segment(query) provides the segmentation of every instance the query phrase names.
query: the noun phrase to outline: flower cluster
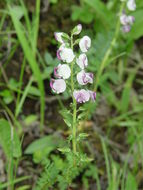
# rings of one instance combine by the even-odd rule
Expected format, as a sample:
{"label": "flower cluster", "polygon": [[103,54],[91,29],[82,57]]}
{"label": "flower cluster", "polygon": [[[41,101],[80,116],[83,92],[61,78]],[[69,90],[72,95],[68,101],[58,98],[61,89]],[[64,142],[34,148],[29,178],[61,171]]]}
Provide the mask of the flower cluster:
{"label": "flower cluster", "polygon": [[[120,21],[122,25],[122,28],[123,32],[127,33],[130,32],[131,28],[131,26],[134,22],[135,20],[134,16],[129,16],[131,15],[128,16],[124,11],[120,17]],[[136,9],[136,4],[135,0],[128,0],[127,3],[127,7],[129,11],[135,11]],[[124,1],[126,0],[122,0],[120,1]]]}
{"label": "flower cluster", "polygon": [[[88,59],[86,53],[91,46],[91,39],[87,36],[85,36],[80,39],[76,40],[76,42],[72,44],[70,40],[73,39],[74,34],[75,35],[79,35],[82,30],[82,26],[83,25],[79,24],[72,30],[71,38],[66,34],[62,32],[56,32],[55,35],[55,39],[60,43],[60,47],[57,51],[57,57],[61,63],[54,69],[54,77],[57,79],[51,79],[50,84],[52,91],[57,94],[62,93],[66,90],[67,83],[66,80],[74,76],[71,72],[71,65],[72,63],[74,67],[74,71],[80,70],[76,75],[76,82],[77,80],[79,86],[84,86],[88,84],[92,84],[93,82],[93,74],[85,71],[85,70],[88,65]],[[96,97],[96,93],[92,91],[83,89],[78,90],[72,89],[72,95],[78,103],[82,103],[86,102],[90,100],[95,101]],[[73,46],[78,43],[81,53],[78,57],[73,50]]]}

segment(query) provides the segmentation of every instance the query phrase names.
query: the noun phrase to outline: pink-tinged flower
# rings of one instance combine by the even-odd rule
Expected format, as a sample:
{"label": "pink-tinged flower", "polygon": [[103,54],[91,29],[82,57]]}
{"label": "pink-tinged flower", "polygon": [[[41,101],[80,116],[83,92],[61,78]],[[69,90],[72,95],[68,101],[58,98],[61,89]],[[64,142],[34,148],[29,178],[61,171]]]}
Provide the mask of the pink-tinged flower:
{"label": "pink-tinged flower", "polygon": [[51,79],[50,84],[51,89],[52,87],[53,92],[58,93],[56,94],[63,93],[66,89],[66,84],[64,80],[62,79],[58,79],[54,80],[56,79]]}
{"label": "pink-tinged flower", "polygon": [[87,36],[85,36],[80,40],[79,45],[80,48],[83,53],[87,52],[88,50],[91,46],[91,39]]}
{"label": "pink-tinged flower", "polygon": [[128,9],[131,11],[135,11],[136,9],[136,5],[135,0],[128,0],[127,5]]}
{"label": "pink-tinged flower", "polygon": [[130,25],[126,25],[122,27],[122,30],[125,34],[126,33],[130,32],[131,28],[131,26]]}
{"label": "pink-tinged flower", "polygon": [[120,18],[120,21],[122,25],[124,25],[133,24],[135,20],[134,16],[127,16],[126,14],[122,14]]}
{"label": "pink-tinged flower", "polygon": [[83,89],[81,90],[74,90],[73,95],[77,102],[78,103],[84,103],[88,101],[89,101],[90,97],[90,96],[89,92]]}
{"label": "pink-tinged flower", "polygon": [[128,16],[126,14],[122,14],[120,17],[120,21],[122,25],[127,25],[128,23]]}
{"label": "pink-tinged flower", "polygon": [[128,16],[128,22],[129,24],[133,24],[135,21],[135,17],[133,16]]}
{"label": "pink-tinged flower", "polygon": [[60,64],[54,69],[54,73],[55,77],[59,78],[68,79],[69,78],[71,74],[71,70],[69,66],[66,64]]}
{"label": "pink-tinged flower", "polygon": [[85,85],[89,83],[91,83],[92,85],[93,81],[93,74],[91,73],[87,73],[83,70],[81,71],[77,74],[77,80],[80,85]]}
{"label": "pink-tinged flower", "polygon": [[61,46],[60,47],[57,52],[57,57],[58,59],[64,61],[62,62],[70,63],[74,60],[75,56],[72,49],[70,48],[65,47],[65,44],[64,44]]}
{"label": "pink-tinged flower", "polygon": [[90,97],[92,101],[95,101],[96,99],[96,92],[90,91],[89,90]]}
{"label": "pink-tinged flower", "polygon": [[54,35],[56,40],[61,43],[65,43],[64,42],[62,38],[63,32],[55,32]]}
{"label": "pink-tinged flower", "polygon": [[72,33],[74,34],[72,35],[76,35],[80,34],[81,30],[82,32],[82,26],[83,25],[79,24],[74,28]]}
{"label": "pink-tinged flower", "polygon": [[86,54],[82,54],[79,56],[80,57],[76,59],[76,62],[78,66],[82,69],[86,68],[88,65],[88,60]]}

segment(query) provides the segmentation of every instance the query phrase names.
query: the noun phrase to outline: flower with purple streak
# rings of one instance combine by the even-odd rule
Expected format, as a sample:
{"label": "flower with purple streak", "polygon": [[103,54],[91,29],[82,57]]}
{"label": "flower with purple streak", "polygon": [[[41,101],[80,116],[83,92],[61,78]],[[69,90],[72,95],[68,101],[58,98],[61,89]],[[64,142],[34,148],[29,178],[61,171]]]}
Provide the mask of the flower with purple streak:
{"label": "flower with purple streak", "polygon": [[90,91],[89,90],[90,97],[93,102],[96,100],[96,92]]}
{"label": "flower with purple streak", "polygon": [[130,25],[126,25],[122,27],[122,30],[125,34],[126,33],[130,32],[131,28],[131,26]]}
{"label": "flower with purple streak", "polygon": [[59,78],[68,79],[69,78],[71,74],[71,70],[69,66],[70,65],[64,64],[59,64],[56,68],[55,66],[54,73],[55,77]]}
{"label": "flower with purple streak", "polygon": [[77,103],[84,103],[88,101],[89,101],[90,97],[90,93],[87,91],[83,89],[79,90],[74,90],[73,95],[76,100]]}
{"label": "flower with purple streak", "polygon": [[82,69],[85,69],[88,65],[88,60],[86,54],[80,54],[80,55],[76,60],[77,65]]}
{"label": "flower with purple streak", "polygon": [[81,71],[77,74],[77,80],[80,85],[85,85],[89,83],[91,83],[92,85],[93,81],[93,73],[87,73],[83,70]]}
{"label": "flower with purple streak", "polygon": [[58,79],[54,80],[56,79],[51,79],[50,84],[50,86],[53,91],[53,92],[58,93],[56,94],[63,93],[66,89],[66,84],[64,80],[62,79]]}
{"label": "flower with purple streak", "polygon": [[91,47],[91,40],[88,36],[84,36],[83,39],[82,37],[79,43],[79,46],[81,50],[83,53],[87,52],[90,47]]}

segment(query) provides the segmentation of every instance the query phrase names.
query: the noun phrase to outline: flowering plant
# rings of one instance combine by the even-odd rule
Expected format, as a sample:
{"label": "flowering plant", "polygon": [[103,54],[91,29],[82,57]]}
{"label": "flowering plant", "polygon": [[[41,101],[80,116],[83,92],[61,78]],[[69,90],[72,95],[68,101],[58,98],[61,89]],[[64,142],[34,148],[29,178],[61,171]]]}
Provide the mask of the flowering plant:
{"label": "flowering plant", "polygon": [[[123,32],[126,33],[130,32],[131,28],[131,26],[134,22],[135,20],[134,16],[128,15],[127,15],[125,11],[124,11],[120,17],[120,24],[121,22]],[[126,5],[127,5],[127,9],[130,11],[135,11],[136,9],[136,4],[135,0],[129,0],[126,2],[125,0],[121,0],[121,1],[125,1]]]}
{"label": "flowering plant", "polygon": [[[85,36],[80,39],[78,39],[74,40],[74,36],[75,36],[79,35],[82,30],[82,25],[78,24],[71,32],[70,36],[62,32],[56,32],[55,35],[56,40],[59,42],[60,46],[58,50],[57,51],[57,57],[61,63],[54,69],[54,75],[55,79],[51,79],[50,84],[51,88],[53,92],[58,94],[62,93],[66,90],[72,97],[72,112],[68,111],[69,115],[73,118],[72,119],[68,118],[67,121],[64,117],[64,119],[67,124],[71,129],[72,133],[70,137],[70,140],[72,140],[73,153],[77,155],[77,141],[81,138],[88,136],[83,133],[78,136],[77,135],[77,130],[79,119],[77,115],[77,113],[80,109],[78,105],[86,102],[91,101],[90,100],[94,102],[96,98],[96,92],[94,92],[85,87],[87,86],[85,85],[92,84],[93,82],[93,73],[87,72],[86,73],[86,69],[88,65],[88,59],[86,54],[91,46],[91,41],[90,37],[86,36]],[[79,54],[74,51],[75,50],[75,46],[79,46],[80,50],[80,54]]]}

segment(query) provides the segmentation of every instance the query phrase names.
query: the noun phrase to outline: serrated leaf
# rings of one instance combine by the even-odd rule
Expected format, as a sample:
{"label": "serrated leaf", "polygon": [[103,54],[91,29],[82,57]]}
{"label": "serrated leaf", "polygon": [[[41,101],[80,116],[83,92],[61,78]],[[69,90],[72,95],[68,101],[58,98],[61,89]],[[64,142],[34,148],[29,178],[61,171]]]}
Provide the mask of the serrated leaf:
{"label": "serrated leaf", "polygon": [[71,151],[70,148],[66,147],[62,148],[58,148],[59,151],[63,153],[69,153]]}

